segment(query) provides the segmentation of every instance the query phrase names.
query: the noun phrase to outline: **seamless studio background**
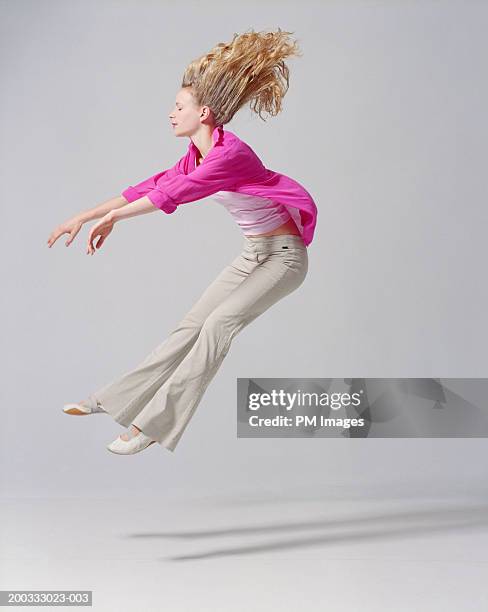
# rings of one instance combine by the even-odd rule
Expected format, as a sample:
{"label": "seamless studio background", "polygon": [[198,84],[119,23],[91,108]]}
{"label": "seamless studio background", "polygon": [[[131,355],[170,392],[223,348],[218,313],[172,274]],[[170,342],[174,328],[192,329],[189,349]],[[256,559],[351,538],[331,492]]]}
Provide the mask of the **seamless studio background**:
{"label": "seamless studio background", "polygon": [[[372,440],[236,439],[236,377],[482,377],[486,375],[486,179],[486,56],[486,5],[479,2],[289,2],[205,3],[101,1],[93,2],[2,2],[2,124],[3,364],[1,444],[1,494],[5,499],[41,497],[108,498],[124,494],[130,481],[140,493],[178,498],[220,495],[305,495],[345,488],[370,494],[378,490],[486,490],[485,439],[378,439]],[[252,27],[256,30],[281,28],[295,33],[304,55],[289,61],[291,76],[282,114],[265,122],[244,108],[227,127],[251,145],[268,167],[292,176],[310,191],[320,209],[315,237],[309,249],[309,274],[304,284],[238,335],[174,454],[155,446],[130,459],[112,455],[104,447],[123,430],[109,417],[70,418],[62,413],[62,404],[79,399],[130,369],[163,340],[214,277],[240,250],[243,236],[226,211],[210,198],[185,205],[172,215],[156,212],[118,223],[99,253],[86,256],[87,225],[68,249],[61,237],[51,250],[45,245],[50,231],[62,221],[119,193],[127,186],[173,164],[185,151],[189,140],[173,136],[168,117],[186,64],[218,43]]]}

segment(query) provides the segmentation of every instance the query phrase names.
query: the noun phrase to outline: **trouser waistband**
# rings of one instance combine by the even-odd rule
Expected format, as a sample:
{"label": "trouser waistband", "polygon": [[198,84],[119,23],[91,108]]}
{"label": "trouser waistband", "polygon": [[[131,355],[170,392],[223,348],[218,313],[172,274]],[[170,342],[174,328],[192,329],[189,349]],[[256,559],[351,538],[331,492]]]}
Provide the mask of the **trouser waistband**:
{"label": "trouser waistband", "polygon": [[281,234],[283,235],[264,236],[258,237],[244,236],[244,247],[250,250],[256,251],[276,250],[284,247],[295,248],[301,248],[306,250],[306,246],[301,236],[290,234]]}

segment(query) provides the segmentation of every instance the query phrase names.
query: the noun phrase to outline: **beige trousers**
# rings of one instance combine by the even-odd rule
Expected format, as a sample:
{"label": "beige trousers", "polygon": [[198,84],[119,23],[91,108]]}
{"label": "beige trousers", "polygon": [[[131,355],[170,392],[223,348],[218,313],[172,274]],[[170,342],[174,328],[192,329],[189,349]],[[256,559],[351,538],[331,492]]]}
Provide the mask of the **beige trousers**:
{"label": "beige trousers", "polygon": [[228,351],[233,338],[246,326],[275,303],[298,288],[305,279],[308,269],[308,253],[301,237],[293,235],[279,235],[266,237],[244,237],[243,250],[214,280],[166,339],[160,344],[136,367],[108,385],[91,394],[90,399],[101,403],[105,410],[121,425],[129,427],[132,423],[166,449],[173,451],[195,411],[208,385],[216,373]]}

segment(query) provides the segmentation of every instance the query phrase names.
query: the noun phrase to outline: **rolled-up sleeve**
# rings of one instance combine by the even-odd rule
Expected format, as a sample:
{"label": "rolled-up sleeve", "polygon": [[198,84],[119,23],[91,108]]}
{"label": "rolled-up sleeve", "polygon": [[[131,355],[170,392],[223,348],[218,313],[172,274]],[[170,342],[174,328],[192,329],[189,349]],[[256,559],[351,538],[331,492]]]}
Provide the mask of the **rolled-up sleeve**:
{"label": "rolled-up sleeve", "polygon": [[140,198],[145,196],[150,192],[155,189],[158,184],[162,184],[165,180],[169,179],[183,172],[184,162],[188,154],[188,153],[180,159],[174,166],[166,170],[159,172],[152,176],[134,185],[128,187],[122,191],[121,195],[130,203]]}
{"label": "rolled-up sleeve", "polygon": [[201,199],[211,195],[221,190],[232,191],[239,181],[248,178],[257,172],[255,163],[246,148],[235,143],[227,149],[216,148],[211,150],[204,162],[187,174],[176,174],[170,177],[157,179],[155,187],[146,194],[149,200],[158,208],[167,213],[173,213],[179,205]]}

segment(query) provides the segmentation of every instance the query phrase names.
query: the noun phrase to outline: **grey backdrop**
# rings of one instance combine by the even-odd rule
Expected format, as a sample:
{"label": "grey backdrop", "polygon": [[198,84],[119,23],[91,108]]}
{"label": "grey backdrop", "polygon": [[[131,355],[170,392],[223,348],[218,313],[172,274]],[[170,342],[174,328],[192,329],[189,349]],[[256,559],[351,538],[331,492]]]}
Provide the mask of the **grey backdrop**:
{"label": "grey backdrop", "polygon": [[[1,453],[1,494],[5,497],[111,497],[136,485],[137,490],[179,497],[240,491],[279,493],[350,486],[372,493],[377,487],[486,488],[486,439],[266,439],[236,439],[236,377],[486,377],[486,243],[487,211],[486,166],[487,153],[486,2],[314,2],[176,3],[96,0],[87,2],[2,2],[2,163],[3,327]],[[264,123],[246,108],[227,126],[253,147],[267,167],[288,174],[306,186],[317,202],[320,215],[310,253],[309,275],[302,287],[263,315],[238,336],[173,455],[157,446],[128,459],[110,454],[105,448],[123,429],[105,414],[78,419],[62,414],[62,404],[76,400],[135,365],[162,340],[220,270],[240,251],[243,236],[226,211],[210,198],[183,206],[172,216],[157,212],[120,222],[99,253],[85,256],[87,226],[68,249],[63,238],[50,250],[45,242],[56,224],[121,192],[125,187],[173,164],[185,151],[189,140],[173,137],[168,119],[185,65],[214,45],[252,27],[257,30],[280,27],[294,32],[305,55],[289,61],[291,79],[282,114]]]}

